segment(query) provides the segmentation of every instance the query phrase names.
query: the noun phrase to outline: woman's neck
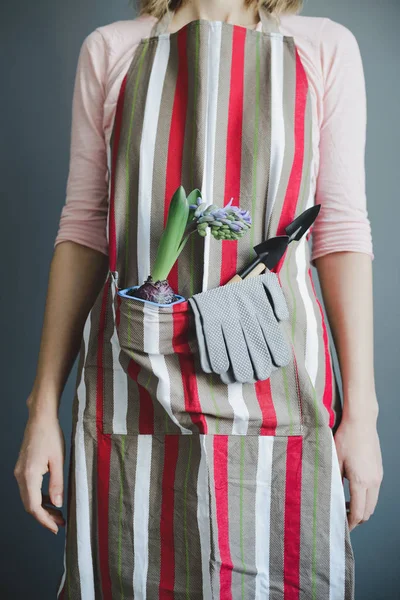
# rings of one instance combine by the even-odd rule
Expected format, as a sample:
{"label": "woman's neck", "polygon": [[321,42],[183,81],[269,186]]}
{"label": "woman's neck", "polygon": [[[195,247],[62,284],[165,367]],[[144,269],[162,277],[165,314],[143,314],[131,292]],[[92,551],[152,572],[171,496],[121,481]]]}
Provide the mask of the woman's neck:
{"label": "woman's neck", "polygon": [[249,7],[244,4],[243,0],[187,0],[180,8],[176,10],[169,24],[168,30],[171,34],[191,21],[199,19],[204,19],[212,21],[222,21],[251,28],[255,28],[259,21],[259,17],[256,4]]}

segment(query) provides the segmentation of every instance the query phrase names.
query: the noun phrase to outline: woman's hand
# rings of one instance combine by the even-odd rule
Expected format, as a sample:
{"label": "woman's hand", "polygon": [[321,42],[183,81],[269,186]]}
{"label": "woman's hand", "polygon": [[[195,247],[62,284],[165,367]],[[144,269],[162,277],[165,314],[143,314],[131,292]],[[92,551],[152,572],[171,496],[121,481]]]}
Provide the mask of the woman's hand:
{"label": "woman's hand", "polygon": [[[65,453],[65,443],[64,436],[57,417],[52,414],[44,412],[40,413],[32,410],[28,418],[18,459],[14,469],[14,474],[17,480],[23,504],[27,512],[34,516],[40,524],[57,534],[59,525],[64,526],[65,522],[61,510],[57,510],[54,506],[61,507],[63,502],[63,469]],[[43,475],[50,470],[49,495],[41,493]],[[45,503],[53,504],[49,507],[44,506]]]}
{"label": "woman's hand", "polygon": [[350,509],[348,520],[350,531],[359,524],[367,521],[374,512],[377,502],[381,483],[383,476],[383,469],[380,444],[376,424],[376,418],[361,415],[355,419],[343,418],[334,436],[341,474],[349,480],[350,502],[346,503]]}

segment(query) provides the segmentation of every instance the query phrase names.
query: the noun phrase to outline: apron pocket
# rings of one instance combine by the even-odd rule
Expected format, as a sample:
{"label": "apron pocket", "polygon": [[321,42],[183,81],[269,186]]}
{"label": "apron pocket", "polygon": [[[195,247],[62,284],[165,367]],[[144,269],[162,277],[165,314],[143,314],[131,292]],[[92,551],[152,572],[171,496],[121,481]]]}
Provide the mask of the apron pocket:
{"label": "apron pocket", "polygon": [[116,327],[121,349],[136,361],[140,354],[158,354],[165,355],[191,352],[191,344],[194,339],[194,329],[189,304],[187,300],[168,306],[159,306],[117,293],[115,297]]}

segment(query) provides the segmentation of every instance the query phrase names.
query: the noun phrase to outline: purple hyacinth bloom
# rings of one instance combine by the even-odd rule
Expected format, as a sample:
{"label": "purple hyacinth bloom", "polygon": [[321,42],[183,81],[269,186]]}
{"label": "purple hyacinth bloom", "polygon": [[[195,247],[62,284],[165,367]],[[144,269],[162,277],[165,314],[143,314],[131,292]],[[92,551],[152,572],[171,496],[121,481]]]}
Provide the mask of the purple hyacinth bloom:
{"label": "purple hyacinth bloom", "polygon": [[238,215],[242,220],[250,224],[251,222],[251,217],[249,211],[247,210],[240,209],[239,207],[233,206],[232,205],[231,209],[234,213]]}
{"label": "purple hyacinth bloom", "polygon": [[251,217],[248,210],[244,210],[237,206],[232,206],[233,197],[224,207],[216,207],[215,203],[208,206],[199,195],[195,204],[191,204],[189,208],[193,211],[192,216],[193,222],[197,224],[198,231],[203,237],[206,233],[206,229],[209,227],[213,236],[217,239],[239,239],[251,225]]}

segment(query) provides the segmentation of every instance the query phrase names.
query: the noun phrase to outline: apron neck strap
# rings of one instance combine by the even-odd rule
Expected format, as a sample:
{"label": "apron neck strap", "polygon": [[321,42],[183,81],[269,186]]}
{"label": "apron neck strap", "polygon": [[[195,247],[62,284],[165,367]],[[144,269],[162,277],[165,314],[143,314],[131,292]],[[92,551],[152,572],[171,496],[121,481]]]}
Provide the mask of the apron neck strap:
{"label": "apron neck strap", "polygon": [[277,16],[270,14],[264,6],[259,6],[259,12],[260,18],[262,25],[262,29],[264,33],[280,33],[279,24],[279,19]]}
{"label": "apron neck strap", "polygon": [[[266,33],[270,33],[272,32],[279,33],[279,22],[278,18],[272,15],[267,11],[265,7],[261,6],[259,9],[260,20],[262,24],[262,31]],[[166,33],[175,11],[168,7],[166,11],[161,18],[156,21],[153,26],[151,31],[150,36],[151,37]]]}

